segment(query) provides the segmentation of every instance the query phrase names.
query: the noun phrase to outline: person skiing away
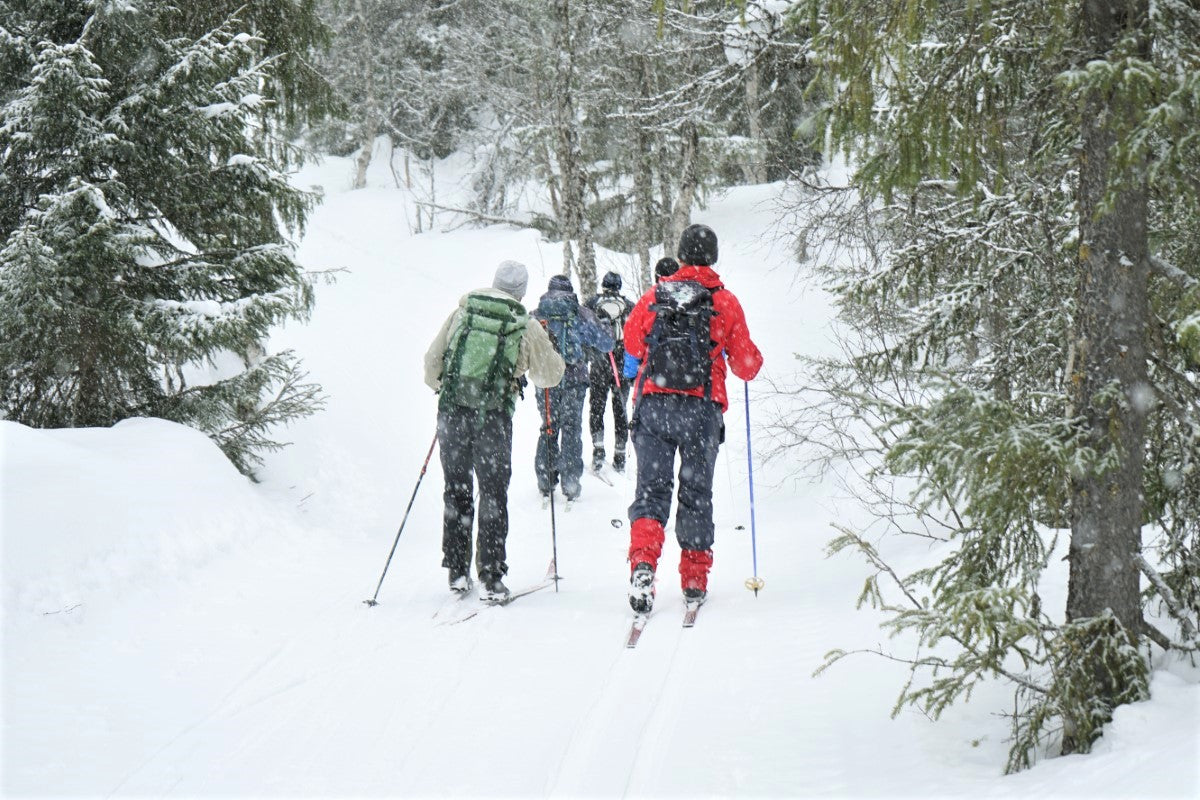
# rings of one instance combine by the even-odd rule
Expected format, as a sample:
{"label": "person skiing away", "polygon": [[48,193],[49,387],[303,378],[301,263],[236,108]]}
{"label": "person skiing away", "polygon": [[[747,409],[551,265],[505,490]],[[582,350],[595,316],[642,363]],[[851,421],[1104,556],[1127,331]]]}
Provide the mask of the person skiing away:
{"label": "person skiing away", "polygon": [[681,550],[679,573],[685,602],[698,604],[705,601],[714,540],[712,481],[718,448],[724,440],[723,414],[728,408],[725,380],[727,367],[738,377],[748,382],[758,374],[764,358],[750,337],[742,307],[733,293],[726,289],[713,267],[718,257],[717,235],[706,225],[694,224],[683,231],[678,248],[679,270],[661,280],[640,298],[625,324],[624,339],[626,352],[642,362],[634,387],[635,406],[631,431],[638,462],[635,498],[629,509],[631,528],[628,557],[631,568],[629,602],[635,613],[649,613],[653,605],[655,575],[662,548],[672,498],[675,456],[680,455],[679,482],[675,531]]}
{"label": "person skiing away", "polygon": [[522,302],[529,279],[525,265],[514,261],[504,261],[497,267],[492,286],[467,293],[442,326],[424,357],[425,383],[439,394],[437,429],[441,463],[444,475],[443,558],[451,590],[462,595],[470,590],[471,534],[474,515],[473,476],[479,490],[479,519],[476,564],[481,587],[480,598],[487,602],[501,602],[511,594],[502,580],[507,571],[506,542],[508,531],[507,495],[511,476],[512,418],[526,371],[535,388],[556,386],[564,374],[564,364],[541,324],[529,316]]}
{"label": "person skiing away", "polygon": [[665,256],[657,261],[654,269],[655,277],[655,284],[660,283],[663,279],[672,275],[679,269],[679,264],[677,260],[669,256]]}
{"label": "person skiing away", "polygon": [[590,414],[589,427],[593,443],[592,470],[599,473],[605,463],[605,407],[611,391],[614,423],[614,446],[613,467],[618,473],[625,470],[628,429],[626,405],[628,397],[628,383],[618,380],[616,363],[624,364],[623,331],[624,324],[634,304],[621,294],[622,278],[620,274],[610,271],[602,278],[602,290],[585,304],[610,331],[614,339],[614,346],[611,353],[594,353],[590,364],[589,387]]}
{"label": "person skiing away", "polygon": [[[665,256],[657,261],[654,268],[655,284],[661,283],[663,279],[675,273],[679,267],[678,261],[669,256]],[[640,361],[625,351],[622,372],[622,377],[629,381],[633,380],[637,375],[640,365]]]}
{"label": "person skiing away", "polygon": [[[535,458],[535,471],[539,489],[544,499],[548,500],[556,482],[560,482],[564,496],[570,504],[580,496],[583,467],[582,422],[583,403],[588,384],[589,351],[608,354],[614,346],[613,337],[588,309],[580,304],[568,277],[563,274],[550,277],[547,291],[540,299],[533,316],[546,327],[554,346],[566,365],[562,381],[548,392],[537,392],[537,400],[542,427]],[[546,403],[548,393],[550,406],[548,431]]]}

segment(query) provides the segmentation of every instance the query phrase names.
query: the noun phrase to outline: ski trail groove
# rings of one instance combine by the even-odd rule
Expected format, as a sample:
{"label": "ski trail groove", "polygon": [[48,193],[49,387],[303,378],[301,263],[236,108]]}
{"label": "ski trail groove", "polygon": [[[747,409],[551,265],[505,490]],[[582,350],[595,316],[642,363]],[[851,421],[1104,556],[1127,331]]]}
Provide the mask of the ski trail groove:
{"label": "ski trail groove", "polygon": [[670,690],[671,684],[670,680],[683,636],[683,628],[677,628],[674,645],[671,651],[671,656],[663,670],[661,682],[653,696],[655,700],[639,731],[632,761],[629,766],[624,787],[622,793],[622,798],[629,797],[638,768],[643,761],[644,743],[648,729],[660,714],[664,693]]}
{"label": "ski trail groove", "polygon": [[[608,690],[621,659],[626,654],[619,650],[606,669],[598,689],[589,705],[573,726],[564,746],[551,779],[547,782],[544,792],[548,797],[553,795],[563,777],[564,769],[568,761],[576,760],[576,743],[581,737],[581,733],[593,728],[598,727],[599,723],[593,722],[598,710],[608,697]],[[591,731],[582,741],[582,751],[586,756],[595,752],[594,742],[599,736]]]}

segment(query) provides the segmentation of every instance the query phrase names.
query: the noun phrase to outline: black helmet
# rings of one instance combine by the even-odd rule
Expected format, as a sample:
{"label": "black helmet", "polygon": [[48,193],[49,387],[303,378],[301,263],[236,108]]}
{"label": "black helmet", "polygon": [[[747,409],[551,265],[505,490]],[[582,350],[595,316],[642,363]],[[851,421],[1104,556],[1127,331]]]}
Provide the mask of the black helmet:
{"label": "black helmet", "polygon": [[655,279],[659,280],[674,274],[679,268],[678,262],[672,257],[667,256],[658,260],[654,269]]}
{"label": "black helmet", "polygon": [[606,290],[619,291],[622,287],[622,278],[620,274],[613,271],[609,271],[604,276],[602,280],[602,288]]}
{"label": "black helmet", "polygon": [[718,250],[717,237],[714,231],[706,225],[700,224],[694,224],[687,227],[683,232],[680,239],[677,256],[681,263],[698,266],[710,266],[716,262],[718,257]]}

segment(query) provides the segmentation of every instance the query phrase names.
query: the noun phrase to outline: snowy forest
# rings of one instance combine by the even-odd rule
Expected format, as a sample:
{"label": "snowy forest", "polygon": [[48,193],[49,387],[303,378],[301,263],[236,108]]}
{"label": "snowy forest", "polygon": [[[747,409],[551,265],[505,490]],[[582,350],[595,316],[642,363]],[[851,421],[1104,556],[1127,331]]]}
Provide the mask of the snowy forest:
{"label": "snowy forest", "polygon": [[[0,519],[4,556],[4,795],[483,796],[1028,796],[1196,796],[1200,785],[1200,344],[1200,3],[1190,0],[443,0],[0,0]],[[767,357],[760,379],[733,388],[715,490],[718,542],[711,616],[683,633],[646,627],[646,647],[619,653],[633,474],[588,484],[579,509],[555,518],[537,507],[531,465],[539,421],[531,399],[516,411],[510,559],[540,576],[555,524],[557,566],[573,582],[441,627],[441,475],[425,455],[437,414],[418,363],[445,316],[506,257],[530,266],[529,305],[560,272],[585,299],[615,270],[633,300],[655,285],[654,265],[695,221],[722,236],[720,270]],[[450,756],[463,729],[484,734],[495,714],[500,740],[473,742],[463,764]],[[358,600],[395,555],[379,610]],[[741,583],[761,555],[765,589],[748,594]],[[508,664],[476,676],[470,661]]]}

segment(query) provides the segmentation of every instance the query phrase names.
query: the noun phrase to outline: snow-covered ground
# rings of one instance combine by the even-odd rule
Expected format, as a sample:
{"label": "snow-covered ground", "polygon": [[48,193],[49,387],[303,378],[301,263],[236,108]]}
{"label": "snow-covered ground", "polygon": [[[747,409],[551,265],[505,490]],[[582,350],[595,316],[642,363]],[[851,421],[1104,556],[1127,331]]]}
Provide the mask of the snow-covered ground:
{"label": "snow-covered ground", "polygon": [[[1184,664],[1159,665],[1151,701],[1121,708],[1092,755],[1047,759],[1023,774],[1003,778],[1009,692],[989,686],[935,724],[912,710],[888,717],[905,675],[903,665],[861,655],[812,678],[828,649],[877,646],[905,655],[908,644],[883,638],[871,613],[853,610],[864,574],[857,561],[823,557],[831,522],[855,520],[830,487],[794,480],[795,462],[755,463],[758,564],[767,586],[757,597],[743,587],[752,564],[742,384],[732,382],[728,434],[716,480],[717,559],[698,627],[683,631],[673,544],[664,555],[656,611],[636,651],[624,649],[627,525],[622,526],[633,483],[618,476],[614,488],[585,475],[584,496],[572,511],[556,515],[561,584],[453,626],[432,619],[448,597],[440,562],[441,474],[434,455],[374,608],[367,608],[434,434],[435,400],[420,380],[423,350],[463,291],[489,284],[496,263],[511,257],[530,266],[532,303],[561,264],[561,247],[528,230],[459,228],[411,235],[415,210],[383,164],[373,166],[371,187],[350,192],[351,163],[332,158],[302,175],[328,192],[301,245],[301,259],[312,269],[346,268],[335,284],[321,287],[312,323],[282,330],[274,344],[295,348],[329,395],[328,409],[285,432],[294,445],[270,459],[259,486],[243,480],[204,436],[163,420],[129,420],[109,430],[38,431],[0,422],[3,545],[2,780],[4,796],[872,796],[1200,796],[1200,677]],[[796,370],[794,355],[829,349],[827,300],[796,277],[788,243],[775,241],[775,186],[734,189],[697,215],[721,236],[720,272],[741,300],[766,359],[764,377],[785,385]],[[516,411],[508,585],[517,588],[539,581],[551,555],[550,516],[538,503],[532,466],[538,419],[531,398]],[[773,405],[764,381],[751,386],[756,449],[768,447],[761,426]],[[603,253],[602,266],[632,275],[629,258]],[[450,163],[438,197],[453,198]]]}

